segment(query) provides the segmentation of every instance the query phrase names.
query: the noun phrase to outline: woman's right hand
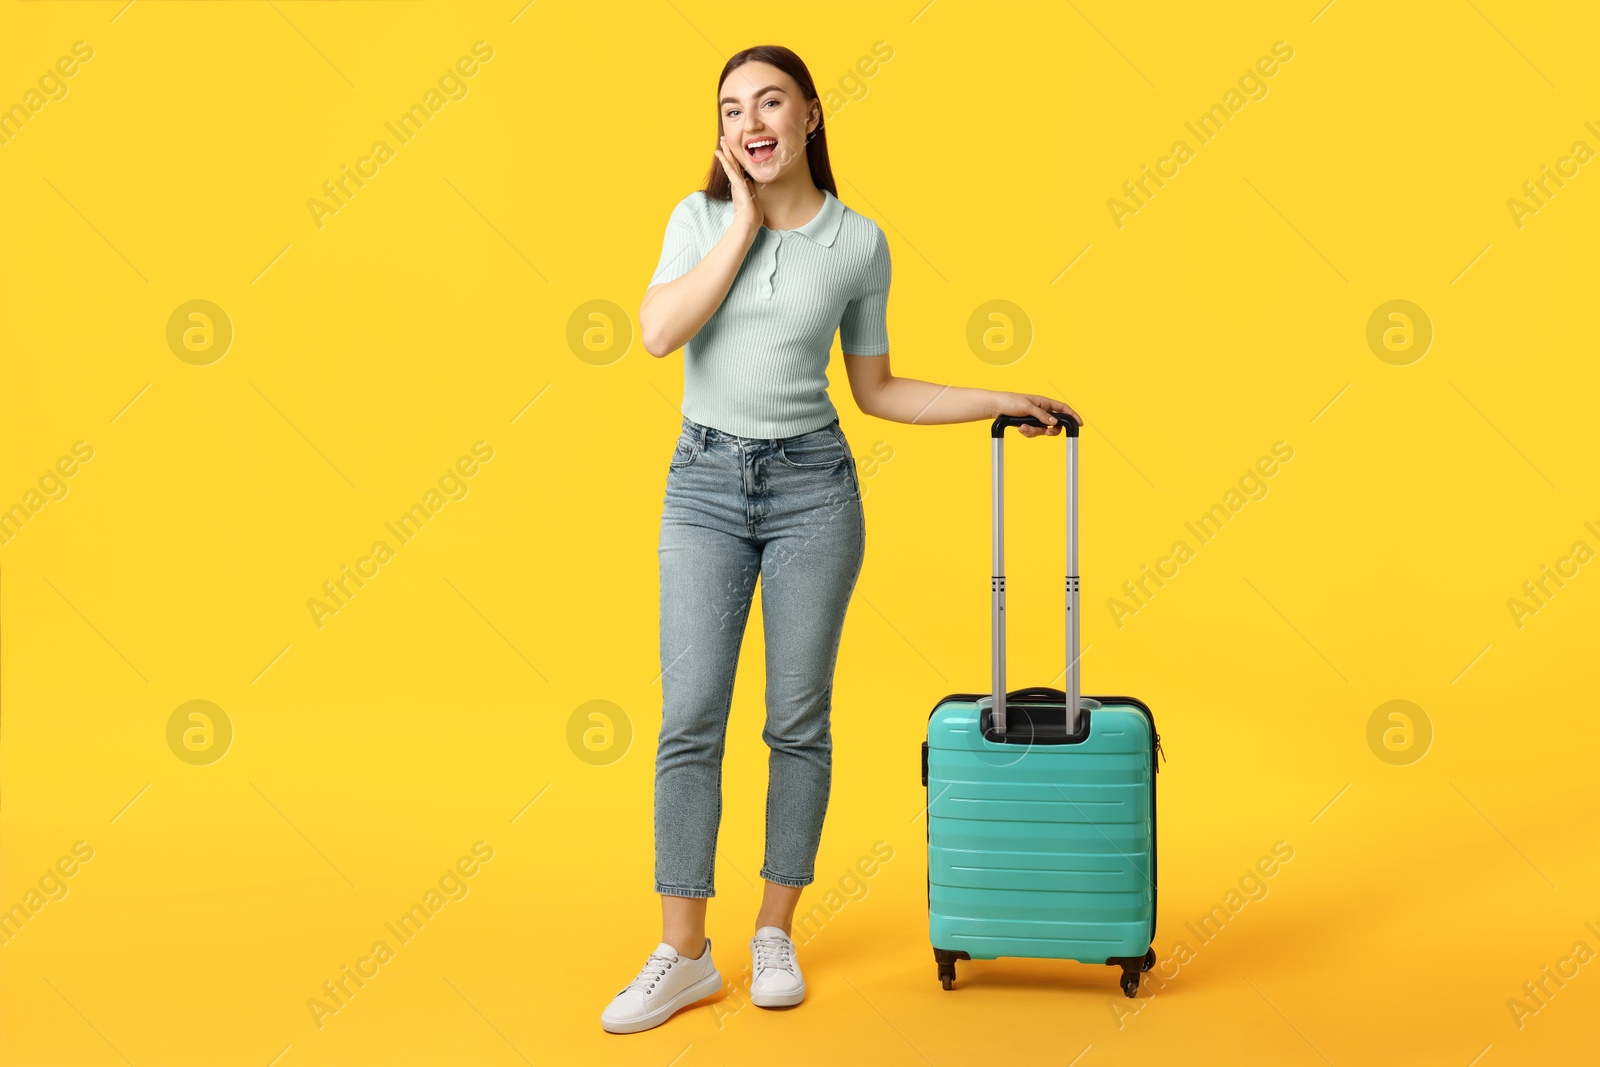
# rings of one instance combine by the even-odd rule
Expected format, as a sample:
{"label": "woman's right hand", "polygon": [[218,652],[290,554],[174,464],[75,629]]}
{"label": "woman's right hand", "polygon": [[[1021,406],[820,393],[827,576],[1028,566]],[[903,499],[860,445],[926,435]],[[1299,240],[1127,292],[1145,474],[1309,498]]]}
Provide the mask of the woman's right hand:
{"label": "woman's right hand", "polygon": [[735,225],[747,226],[754,234],[764,224],[764,212],[758,196],[756,183],[746,175],[741,165],[736,162],[724,136],[719,136],[719,146],[715,154],[727,174],[735,207]]}

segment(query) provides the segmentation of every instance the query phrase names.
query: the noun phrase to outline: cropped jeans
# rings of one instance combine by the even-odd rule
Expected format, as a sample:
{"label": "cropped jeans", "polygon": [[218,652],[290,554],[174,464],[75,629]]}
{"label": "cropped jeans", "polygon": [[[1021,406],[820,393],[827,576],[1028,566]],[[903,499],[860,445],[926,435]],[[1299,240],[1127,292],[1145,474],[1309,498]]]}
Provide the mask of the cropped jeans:
{"label": "cropped jeans", "polygon": [[796,888],[811,883],[831,786],[831,707],[834,672],[846,611],[864,560],[865,524],[856,464],[837,419],[821,429],[780,439],[755,439],[732,435],[685,418],[668,470],[660,537],[660,645],[663,710],[654,790],[655,893],[688,897],[714,897],[714,862],[722,809],[722,763],[739,652],[757,582],[760,577],[766,660],[765,724],[762,736],[769,750],[763,879]]}

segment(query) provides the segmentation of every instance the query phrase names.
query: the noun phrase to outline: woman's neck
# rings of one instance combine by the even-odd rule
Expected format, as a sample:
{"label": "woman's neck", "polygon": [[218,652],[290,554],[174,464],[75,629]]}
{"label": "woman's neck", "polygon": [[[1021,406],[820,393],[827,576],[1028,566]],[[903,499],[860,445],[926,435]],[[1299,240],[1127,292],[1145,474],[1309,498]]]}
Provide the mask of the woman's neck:
{"label": "woman's neck", "polygon": [[825,195],[813,182],[808,170],[797,167],[782,181],[759,186],[758,196],[761,202],[766,229],[789,230],[801,227],[816,217],[825,203]]}

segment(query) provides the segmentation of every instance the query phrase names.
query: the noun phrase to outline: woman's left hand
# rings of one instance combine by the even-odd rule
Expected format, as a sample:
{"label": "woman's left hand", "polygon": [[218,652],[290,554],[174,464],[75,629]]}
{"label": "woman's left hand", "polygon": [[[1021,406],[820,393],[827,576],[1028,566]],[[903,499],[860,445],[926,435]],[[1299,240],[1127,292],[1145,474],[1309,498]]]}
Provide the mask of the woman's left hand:
{"label": "woman's left hand", "polygon": [[[1057,419],[1070,418],[1081,427],[1083,420],[1070,406],[1063,401],[1037,394],[999,393],[999,415],[1031,416],[1050,424],[1052,417]],[[1025,425],[1018,428],[1018,432],[1025,437],[1060,434],[1062,428],[1058,422],[1045,429]]]}

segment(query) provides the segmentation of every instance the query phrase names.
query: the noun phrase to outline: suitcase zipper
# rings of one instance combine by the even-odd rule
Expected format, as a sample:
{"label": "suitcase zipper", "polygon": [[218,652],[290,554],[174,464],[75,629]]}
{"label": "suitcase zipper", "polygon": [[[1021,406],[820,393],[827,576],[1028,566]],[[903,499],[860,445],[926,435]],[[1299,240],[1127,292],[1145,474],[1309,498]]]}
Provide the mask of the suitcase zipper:
{"label": "suitcase zipper", "polygon": [[[1162,748],[1159,733],[1155,733],[1154,737],[1155,751],[1160,757],[1161,762],[1166,762],[1166,757]],[[1156,770],[1159,774],[1159,765],[1157,765]]]}

